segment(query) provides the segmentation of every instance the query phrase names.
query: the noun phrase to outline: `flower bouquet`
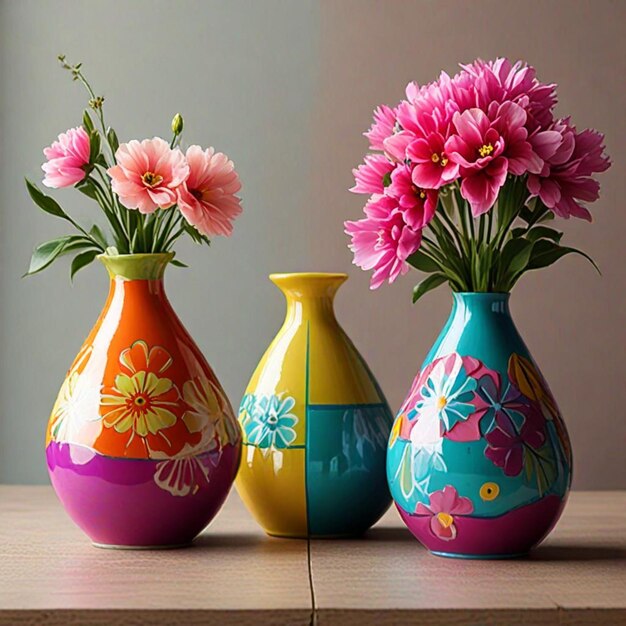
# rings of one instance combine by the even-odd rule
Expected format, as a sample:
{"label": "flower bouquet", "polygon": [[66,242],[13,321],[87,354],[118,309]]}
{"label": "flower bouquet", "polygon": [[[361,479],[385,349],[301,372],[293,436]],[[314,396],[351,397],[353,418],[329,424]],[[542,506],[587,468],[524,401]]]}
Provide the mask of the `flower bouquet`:
{"label": "flower bouquet", "polygon": [[109,296],[101,314],[67,373],[49,419],[46,440],[46,457],[52,484],[68,513],[96,545],[108,547],[167,547],[188,544],[216,514],[230,489],[237,470],[242,440],[232,408],[215,374],[179,320],[165,296],[162,277],[167,264],[183,265],[173,258],[172,246],[185,234],[198,244],[208,243],[213,235],[231,235],[233,219],[240,213],[239,179],[232,162],[222,153],[192,145],[183,153],[179,148],[183,126],[182,116],[174,116],[171,142],[156,138],[119,144],[115,131],[104,123],[103,98],[94,94],[79,65],[69,65],[62,55],[60,62],[89,92],[89,107],[83,114],[82,125],[65,132],[45,151],[44,185],[54,188],[73,187],[98,204],[109,227],[83,226],[30,181],[26,181],[31,198],[43,211],[70,223],[76,232],[41,244],[34,250],[28,274],[39,272],[63,255],[74,254],[70,276],[99,257],[111,276]]}
{"label": "flower bouquet", "polygon": [[413,267],[429,275],[414,288],[413,301],[445,282],[455,292],[451,316],[429,352],[395,420],[388,448],[387,473],[392,495],[405,522],[416,537],[437,555],[481,558],[516,556],[527,552],[547,535],[560,516],[570,486],[572,459],[567,429],[551,392],[514,325],[508,309],[508,293],[525,272],[545,267],[570,253],[586,254],[561,244],[562,232],[551,226],[554,217],[592,219],[586,204],[599,198],[599,184],[594,175],[609,168],[601,134],[593,130],[578,131],[570,118],[555,118],[556,85],[539,82],[532,66],[499,59],[463,65],[454,78],[442,73],[437,81],[420,87],[410,82],[404,99],[396,107],[379,106],[367,135],[373,151],[354,172],[356,183],[351,191],[369,195],[363,219],[345,222],[357,266],[372,271],[371,289],[392,281]]}
{"label": "flower bouquet", "polygon": [[[120,144],[115,129],[106,125],[103,110],[104,98],[96,95],[81,69],[82,64],[70,65],[62,54],[59,59],[63,68],[70,72],[73,80],[82,83],[89,94],[88,107],[83,113],[82,125],[62,133],[44,152],[47,161],[41,166],[45,174],[43,184],[50,188],[73,187],[98,204],[108,224],[109,233],[96,224],[85,228],[64,211],[57,201],[46,195],[32,181],[26,180],[27,190],[35,204],[45,212],[69,222],[77,232],[40,244],[35,248],[27,275],[34,274],[46,268],[59,257],[74,254],[71,266],[71,276],[90,263],[100,254],[169,253],[179,237],[187,235],[198,244],[210,244],[210,237],[218,235],[229,236],[233,229],[233,221],[241,212],[240,200],[236,195],[241,186],[232,161],[225,155],[210,148],[203,150],[199,145],[190,145],[184,154],[179,148],[183,131],[183,117],[177,113],[171,124],[172,137],[170,143],[159,137]],[[172,265],[185,266],[182,262],[172,259]]]}

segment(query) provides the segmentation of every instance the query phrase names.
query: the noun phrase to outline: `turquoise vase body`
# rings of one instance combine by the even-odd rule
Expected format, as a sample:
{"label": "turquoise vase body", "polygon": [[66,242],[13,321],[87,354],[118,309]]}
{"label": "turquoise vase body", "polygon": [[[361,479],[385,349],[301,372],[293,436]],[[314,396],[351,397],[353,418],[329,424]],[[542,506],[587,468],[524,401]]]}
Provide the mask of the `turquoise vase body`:
{"label": "turquoise vase body", "polygon": [[562,512],[571,482],[571,447],[565,426],[554,399],[512,320],[508,305],[509,295],[496,293],[455,293],[452,313],[426,358],[395,420],[389,442],[387,462],[387,474],[392,496],[403,519],[413,534],[432,552],[439,555],[472,558],[502,558],[525,554],[550,532]]}

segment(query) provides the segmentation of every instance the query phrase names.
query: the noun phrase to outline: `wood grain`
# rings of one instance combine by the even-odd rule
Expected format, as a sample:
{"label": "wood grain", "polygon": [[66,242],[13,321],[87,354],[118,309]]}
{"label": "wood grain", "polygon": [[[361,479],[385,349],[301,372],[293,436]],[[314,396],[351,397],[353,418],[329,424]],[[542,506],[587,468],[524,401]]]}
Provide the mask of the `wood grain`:
{"label": "wood grain", "polygon": [[97,624],[241,624],[250,623],[281,624],[309,624],[311,620],[311,598],[307,558],[307,542],[298,540],[284,541],[267,537],[250,517],[237,495],[233,493],[216,519],[191,548],[157,551],[119,551],[94,548],[80,530],[71,523],[49,487],[22,487],[0,486],[0,624],[44,623],[48,625]]}
{"label": "wood grain", "polygon": [[49,626],[171,624],[175,625],[230,624],[402,625],[543,625],[626,624],[626,492],[574,493],[555,532],[529,559],[510,561],[459,561],[430,556],[406,530],[395,510],[390,510],[377,526],[361,539],[300,541],[266,538],[234,492],[217,518],[191,548],[167,551],[115,551],[95,549],[68,519],[49,487],[0,487],[0,624],[45,624]]}
{"label": "wood grain", "polygon": [[619,492],[573,493],[561,521],[550,538],[527,559],[504,561],[465,561],[431,556],[406,530],[395,509],[388,511],[383,520],[362,539],[347,541],[311,542],[311,564],[316,613],[319,625],[336,624],[438,624],[626,624],[626,494]]}

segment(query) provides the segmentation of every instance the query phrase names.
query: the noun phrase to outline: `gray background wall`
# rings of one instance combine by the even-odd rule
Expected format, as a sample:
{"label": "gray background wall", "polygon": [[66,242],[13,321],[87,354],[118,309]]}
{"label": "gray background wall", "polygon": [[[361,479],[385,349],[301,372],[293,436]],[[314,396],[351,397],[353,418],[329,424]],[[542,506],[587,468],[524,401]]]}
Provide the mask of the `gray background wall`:
{"label": "gray background wall", "polygon": [[[63,130],[79,123],[84,94],[56,65],[55,56],[63,51],[71,62],[82,61],[87,74],[106,98],[106,114],[122,139],[167,134],[172,114],[179,110],[185,115],[187,139],[225,151],[234,159],[243,181],[244,212],[230,240],[216,240],[210,250],[184,245],[178,254],[192,265],[188,270],[169,269],[168,292],[179,314],[214,367],[236,406],[254,366],[283,319],[283,299],[265,277],[272,271],[333,270],[351,273],[337,299],[338,317],[377,374],[394,410],[398,407],[422,359],[443,323],[450,305],[450,294],[443,288],[413,307],[409,299],[417,273],[370,294],[367,275],[351,265],[342,220],[359,216],[362,200],[347,193],[353,168],[368,147],[361,133],[368,127],[372,110],[379,102],[396,103],[409,80],[430,81],[441,68],[454,73],[456,62],[505,55],[534,63],[543,79],[558,82],[562,113],[572,115],[579,127],[593,126],[605,131],[614,166],[602,179],[602,199],[593,207],[594,225],[572,221],[562,224],[569,242],[587,250],[603,269],[600,279],[582,259],[567,258],[549,270],[526,276],[513,295],[512,306],[517,324],[550,383],[568,423],[576,455],[575,488],[626,488],[626,388],[623,362],[626,344],[624,167],[626,50],[621,30],[626,14],[626,3],[615,0],[481,0],[477,2],[442,0],[343,0],[115,1],[103,2],[8,0],[0,2],[0,399],[0,482],[34,483],[47,481],[42,450],[47,416],[65,372],[100,310],[107,289],[103,268],[91,266],[69,285],[67,264],[61,262],[35,278],[20,280],[34,244],[61,233],[62,226],[30,205],[21,177],[40,178],[41,149]],[[95,209],[72,192],[58,192],[68,210],[87,219]]]}

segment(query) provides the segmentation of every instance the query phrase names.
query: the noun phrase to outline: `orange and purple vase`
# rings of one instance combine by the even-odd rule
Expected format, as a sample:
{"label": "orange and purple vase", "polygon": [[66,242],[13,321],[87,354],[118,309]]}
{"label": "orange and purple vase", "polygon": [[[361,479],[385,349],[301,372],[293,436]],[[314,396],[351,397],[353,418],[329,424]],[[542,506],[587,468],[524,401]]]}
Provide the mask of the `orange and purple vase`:
{"label": "orange and purple vase", "polygon": [[46,454],[51,483],[72,520],[99,546],[127,548],[171,547],[188,544],[206,527],[223,504],[235,478],[241,451],[241,432],[228,400],[214,373],[172,309],[163,289],[163,273],[173,254],[140,254],[99,257],[111,275],[110,291],[105,307],[67,374],[51,414],[47,431]]}

